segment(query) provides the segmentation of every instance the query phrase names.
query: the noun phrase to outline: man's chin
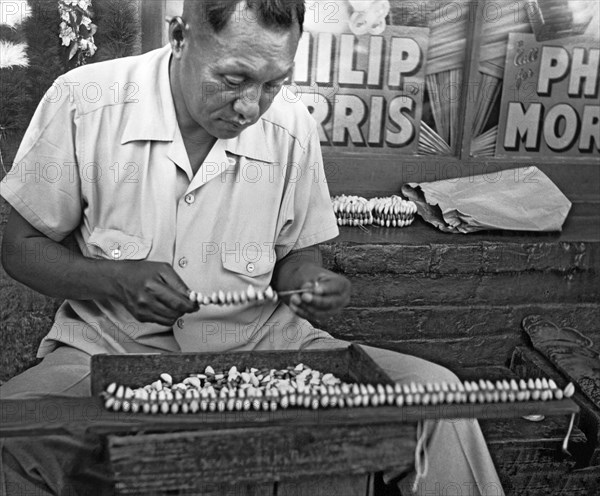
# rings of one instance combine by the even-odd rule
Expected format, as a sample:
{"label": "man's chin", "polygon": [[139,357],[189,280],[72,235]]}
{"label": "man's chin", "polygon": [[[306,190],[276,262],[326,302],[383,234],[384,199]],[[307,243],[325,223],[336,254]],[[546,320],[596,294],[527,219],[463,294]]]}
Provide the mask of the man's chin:
{"label": "man's chin", "polygon": [[215,137],[219,139],[231,139],[236,137],[240,135],[243,130],[243,128],[239,128],[241,129],[233,130],[221,130],[217,133],[215,133]]}
{"label": "man's chin", "polygon": [[213,136],[218,139],[230,139],[239,136],[245,127],[230,124],[225,121],[220,121],[218,126],[213,126],[210,133]]}

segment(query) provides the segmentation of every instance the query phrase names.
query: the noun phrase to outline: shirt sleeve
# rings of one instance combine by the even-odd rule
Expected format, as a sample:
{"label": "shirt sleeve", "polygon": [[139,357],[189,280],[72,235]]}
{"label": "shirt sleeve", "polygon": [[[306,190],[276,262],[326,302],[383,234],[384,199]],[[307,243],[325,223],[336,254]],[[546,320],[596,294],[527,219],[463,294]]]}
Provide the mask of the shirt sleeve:
{"label": "shirt sleeve", "polygon": [[282,258],[293,250],[297,250],[322,243],[338,236],[339,231],[333,209],[323,164],[323,160],[316,125],[311,125],[312,131],[306,140],[299,158],[288,166],[288,179],[289,183],[283,207],[285,210],[286,220],[280,232],[276,245],[276,251],[278,258]]}
{"label": "shirt sleeve", "polygon": [[34,227],[53,240],[60,241],[78,226],[82,215],[81,187],[75,149],[76,133],[76,108],[73,96],[69,94],[70,85],[61,75],[46,93],[38,106],[20,145],[12,167],[0,183],[0,194],[10,203],[12,207]]}

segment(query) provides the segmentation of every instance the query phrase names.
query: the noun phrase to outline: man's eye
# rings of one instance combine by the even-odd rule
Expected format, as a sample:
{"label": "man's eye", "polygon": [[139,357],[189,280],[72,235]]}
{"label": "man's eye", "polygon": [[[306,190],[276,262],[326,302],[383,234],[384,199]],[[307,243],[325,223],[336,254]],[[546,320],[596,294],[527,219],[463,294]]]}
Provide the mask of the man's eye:
{"label": "man's eye", "polygon": [[281,88],[284,82],[283,80],[280,81],[270,82],[266,84],[267,88],[272,89],[272,90]]}
{"label": "man's eye", "polygon": [[225,76],[224,79],[226,83],[227,84],[232,87],[236,87],[241,85],[244,81],[243,78],[238,78]]}

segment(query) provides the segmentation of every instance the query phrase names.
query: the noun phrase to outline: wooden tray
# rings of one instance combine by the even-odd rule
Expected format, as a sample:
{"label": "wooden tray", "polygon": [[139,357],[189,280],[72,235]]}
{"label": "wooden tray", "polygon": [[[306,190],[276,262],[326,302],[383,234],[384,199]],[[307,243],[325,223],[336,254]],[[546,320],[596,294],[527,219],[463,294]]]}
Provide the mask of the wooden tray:
{"label": "wooden tray", "polygon": [[215,370],[229,368],[234,365],[239,369],[249,367],[278,369],[302,363],[314,369],[332,373],[346,381],[369,383],[393,384],[393,382],[360,346],[350,345],[350,347],[328,350],[294,351],[270,351],[210,353],[142,354],[112,355],[93,355],[92,360],[92,395],[100,394],[111,382],[139,387],[157,379],[160,373],[167,372],[177,381],[192,373],[202,373],[207,365],[211,365]]}

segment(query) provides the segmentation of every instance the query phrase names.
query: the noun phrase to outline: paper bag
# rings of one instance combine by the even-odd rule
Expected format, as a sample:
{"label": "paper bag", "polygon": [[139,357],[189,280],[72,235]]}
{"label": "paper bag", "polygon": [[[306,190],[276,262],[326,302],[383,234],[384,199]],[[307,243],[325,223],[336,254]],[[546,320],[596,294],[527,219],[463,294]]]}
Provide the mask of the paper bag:
{"label": "paper bag", "polygon": [[548,231],[560,231],[571,207],[571,203],[548,177],[536,167],[530,167],[499,171],[492,173],[424,183],[409,183],[402,186],[402,193],[417,204],[418,213],[425,220],[445,232],[466,233],[483,230]]}

